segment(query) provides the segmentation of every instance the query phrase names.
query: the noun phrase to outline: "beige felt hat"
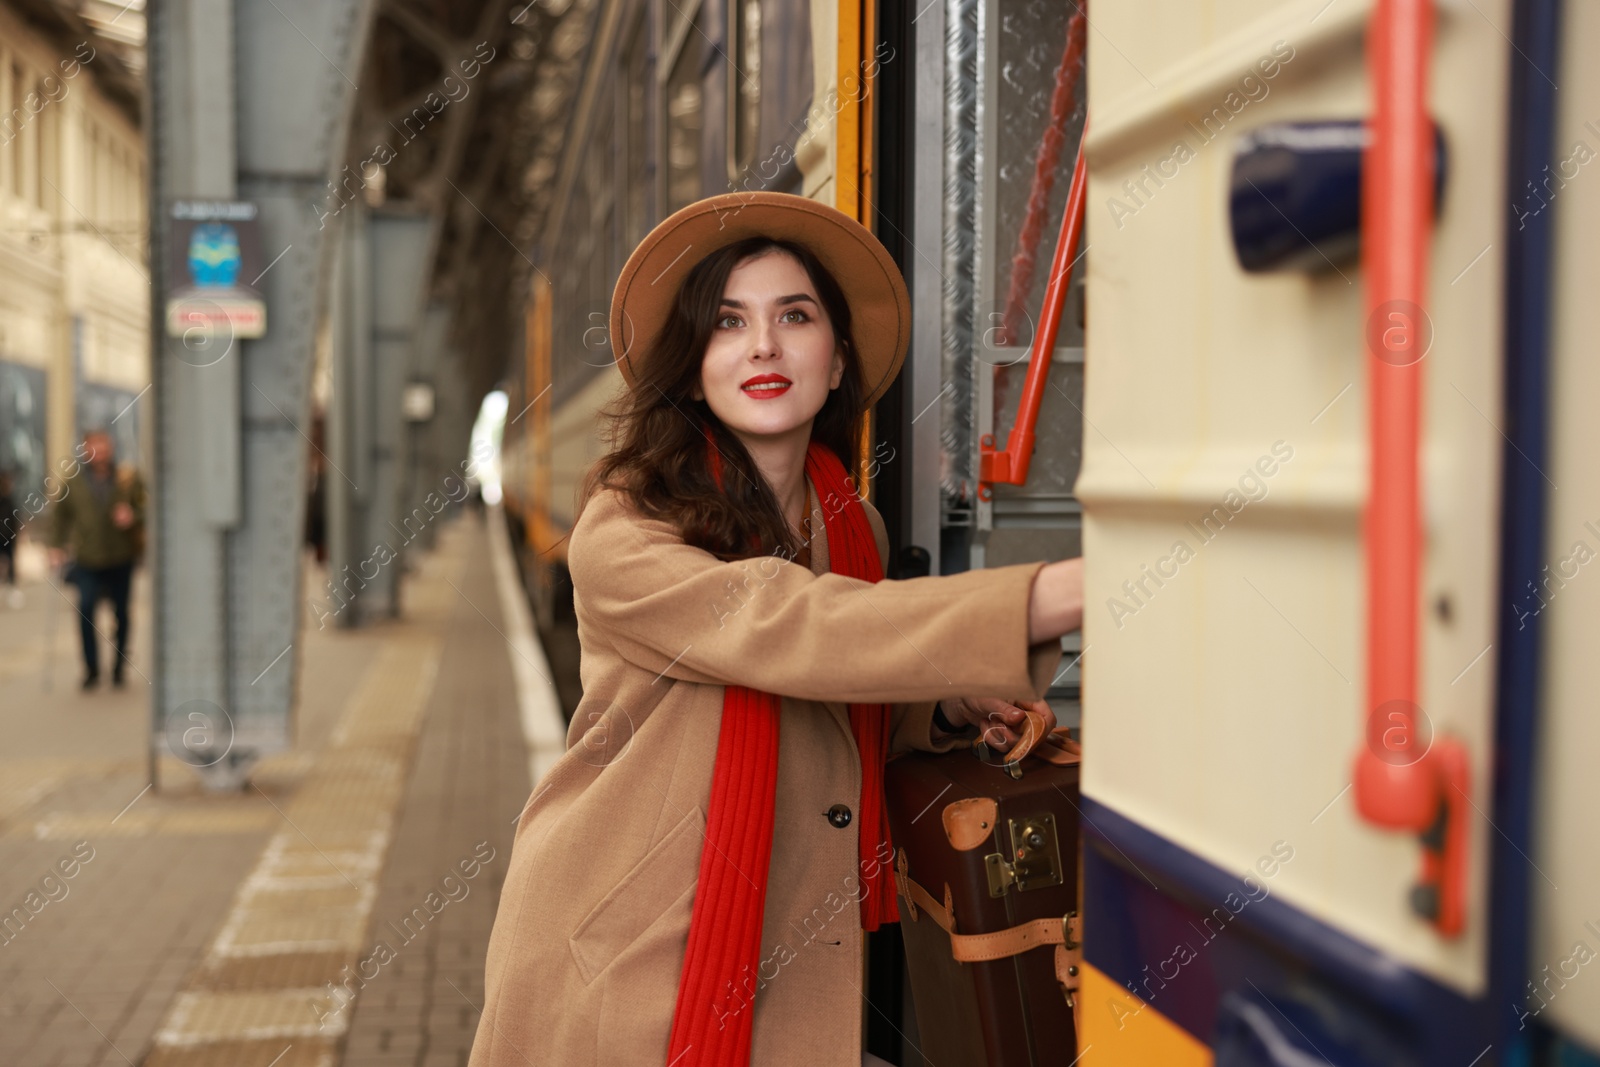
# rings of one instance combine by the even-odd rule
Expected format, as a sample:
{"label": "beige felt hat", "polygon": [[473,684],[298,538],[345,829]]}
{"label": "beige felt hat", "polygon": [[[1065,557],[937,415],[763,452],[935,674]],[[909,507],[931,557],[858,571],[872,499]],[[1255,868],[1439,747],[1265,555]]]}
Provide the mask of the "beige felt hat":
{"label": "beige felt hat", "polygon": [[736,192],[709,197],[684,207],[657,225],[630,255],[618,278],[610,309],[610,331],[616,363],[630,387],[636,381],[636,364],[667,320],[683,281],[694,266],[709,253],[749,237],[764,236],[797,243],[809,249],[836,279],[850,306],[854,336],[868,405],[880,398],[898,373],[907,350],[911,323],[909,297],[902,275],[885,248],[870,231],[840,211],[799,195],[768,192]]}

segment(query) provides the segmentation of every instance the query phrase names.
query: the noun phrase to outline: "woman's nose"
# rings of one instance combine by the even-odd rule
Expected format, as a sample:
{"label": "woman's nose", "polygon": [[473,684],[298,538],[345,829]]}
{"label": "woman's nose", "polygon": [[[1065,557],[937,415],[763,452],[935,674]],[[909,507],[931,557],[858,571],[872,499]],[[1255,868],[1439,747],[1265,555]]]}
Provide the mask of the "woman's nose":
{"label": "woman's nose", "polygon": [[753,358],[769,358],[778,354],[779,350],[774,329],[770,324],[764,324],[757,327],[752,338],[752,348],[751,353]]}

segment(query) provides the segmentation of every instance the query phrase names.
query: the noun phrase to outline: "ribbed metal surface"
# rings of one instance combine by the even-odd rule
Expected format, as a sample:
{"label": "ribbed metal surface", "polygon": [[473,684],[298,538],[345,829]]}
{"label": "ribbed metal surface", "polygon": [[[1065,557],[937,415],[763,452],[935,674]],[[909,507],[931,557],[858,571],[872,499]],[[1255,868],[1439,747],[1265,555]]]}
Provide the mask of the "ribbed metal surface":
{"label": "ribbed metal surface", "polygon": [[979,0],[949,0],[946,10],[945,45],[945,93],[941,335],[942,375],[946,386],[941,423],[941,482],[944,525],[969,525],[977,478],[973,463],[975,371],[972,355],[976,168],[977,164],[976,108]]}

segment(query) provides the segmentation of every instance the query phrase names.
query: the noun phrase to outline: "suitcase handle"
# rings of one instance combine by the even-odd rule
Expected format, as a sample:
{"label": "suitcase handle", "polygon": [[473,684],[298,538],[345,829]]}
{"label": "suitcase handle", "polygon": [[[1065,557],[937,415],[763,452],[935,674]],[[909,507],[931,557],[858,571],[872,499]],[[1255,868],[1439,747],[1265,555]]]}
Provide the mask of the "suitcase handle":
{"label": "suitcase handle", "polygon": [[[1057,766],[1072,766],[1081,762],[1081,744],[1072,740],[1066,727],[1047,730],[1045,725],[1049,718],[1043,713],[1029,710],[1025,712],[1025,724],[1017,742],[1005,756],[1003,765],[1009,767],[1017,765],[1030,754]],[[973,745],[974,754],[981,759],[986,755],[987,747],[980,737]]]}

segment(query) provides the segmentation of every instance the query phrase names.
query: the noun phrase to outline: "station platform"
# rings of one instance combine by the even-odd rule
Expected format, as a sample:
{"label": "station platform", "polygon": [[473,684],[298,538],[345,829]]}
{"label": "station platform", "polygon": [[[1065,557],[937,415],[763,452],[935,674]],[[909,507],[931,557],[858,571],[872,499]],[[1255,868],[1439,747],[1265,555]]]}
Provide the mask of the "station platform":
{"label": "station platform", "polygon": [[496,511],[456,516],[403,583],[403,618],[355,630],[303,628],[292,651],[300,672],[295,749],[262,760],[244,792],[224,795],[204,791],[191,770],[169,755],[159,760],[153,789],[148,752],[150,614],[147,577],[136,577],[132,670],[126,689],[81,691],[75,598],[37,572],[23,582],[20,607],[0,606],[0,924],[0,1063],[42,1067],[110,1064],[347,1067],[464,1065],[478,1021],[486,946],[518,816],[535,775],[559,753],[562,724],[544,660],[529,627]]}

